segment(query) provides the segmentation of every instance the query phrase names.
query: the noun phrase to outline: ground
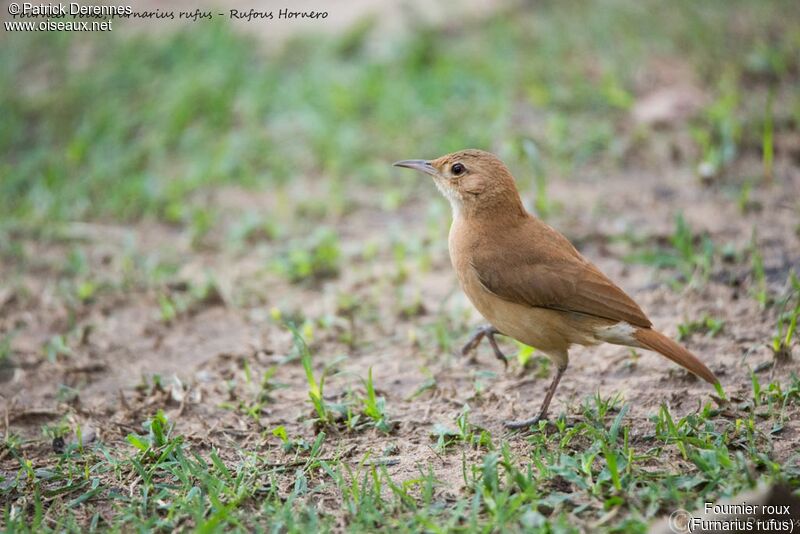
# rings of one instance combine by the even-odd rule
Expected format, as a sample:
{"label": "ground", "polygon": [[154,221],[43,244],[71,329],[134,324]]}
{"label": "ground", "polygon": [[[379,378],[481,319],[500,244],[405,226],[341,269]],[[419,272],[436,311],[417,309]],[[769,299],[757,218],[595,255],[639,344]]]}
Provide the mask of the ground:
{"label": "ground", "polygon": [[[367,22],[341,37],[309,37],[268,52],[224,25],[179,31],[152,44],[133,36],[118,37],[106,51],[92,41],[36,36],[20,41],[21,58],[4,53],[3,97],[10,118],[2,133],[0,260],[0,408],[5,438],[0,451],[0,524],[18,528],[215,528],[462,530],[643,530],[656,518],[764,484],[800,485],[800,374],[794,330],[800,310],[800,101],[797,92],[798,9],[791,4],[711,4],[702,11],[663,12],[664,28],[644,39],[638,27],[652,16],[619,2],[585,29],[568,6],[510,7],[491,17],[473,15],[397,39],[392,57],[361,47],[375,37]],[[394,159],[431,158],[468,145],[494,151],[510,163],[528,208],[559,230],[640,304],[658,329],[679,339],[717,374],[723,394],[656,354],[614,346],[575,347],[551,409],[552,422],[526,432],[508,432],[502,422],[534,414],[555,369],[544,357],[503,337],[507,369],[484,344],[468,358],[459,351],[481,319],[459,289],[446,252],[450,210],[426,177],[390,167]],[[609,29],[621,40],[620,51],[606,53]],[[67,45],[45,60],[54,42]]]}

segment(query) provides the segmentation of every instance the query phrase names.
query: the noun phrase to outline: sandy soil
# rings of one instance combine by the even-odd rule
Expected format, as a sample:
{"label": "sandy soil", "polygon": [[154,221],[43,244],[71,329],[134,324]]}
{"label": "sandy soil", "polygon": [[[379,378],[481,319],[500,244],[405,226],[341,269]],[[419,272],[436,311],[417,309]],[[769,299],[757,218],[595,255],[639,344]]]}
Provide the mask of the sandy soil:
{"label": "sandy soil", "polygon": [[[433,464],[437,475],[458,485],[460,457],[440,455],[429,435],[437,422],[451,427],[465,403],[471,407],[471,422],[503,436],[502,420],[529,415],[539,403],[550,378],[524,371],[513,361],[506,372],[485,344],[471,361],[456,355],[458,346],[440,352],[429,332],[443,313],[450,318],[449,328],[464,332],[456,344],[466,341],[466,326],[481,320],[458,289],[446,252],[447,217],[444,213],[430,271],[412,270],[400,293],[421,296],[420,315],[398,316],[396,292],[386,280],[394,265],[387,253],[367,262],[354,256],[342,276],[315,287],[294,286],[264,271],[262,260],[271,253],[194,252],[185,236],[170,228],[143,224],[132,228],[78,226],[93,262],[113,272],[121,255],[119,233],[132,233],[142,251],[175,246],[186,261],[181,272],[187,281],[209,268],[218,275],[223,296],[200,304],[169,325],[159,318],[156,292],[145,291],[98,298],[72,316],[54,296],[64,247],[20,241],[32,257],[39,257],[43,267],[24,274],[16,292],[2,294],[2,331],[14,330],[12,368],[2,374],[2,408],[11,430],[25,437],[46,456],[50,443],[41,436],[41,425],[64,417],[96,430],[99,439],[118,444],[158,408],[164,408],[178,431],[205,445],[272,446],[280,459],[277,439],[261,434],[283,424],[291,436],[314,437],[304,374],[299,362],[281,363],[293,351],[289,333],[269,316],[271,307],[303,313],[307,318],[334,318],[334,327],[318,330],[312,345],[318,370],[341,354],[346,356],[326,385],[326,398],[337,399],[361,388],[369,366],[397,429],[391,434],[342,432],[336,442],[355,459],[392,450],[390,473],[401,478],[415,475],[418,464]],[[723,332],[713,338],[697,333],[685,342],[720,377],[730,396],[748,398],[751,370],[773,361],[767,343],[775,331],[774,311],[765,313],[748,293],[750,270],[738,263],[717,263],[708,284],[675,292],[659,280],[665,277],[649,266],[623,264],[624,247],[606,239],[626,227],[636,227],[656,241],[671,233],[676,206],[684,207],[687,221],[696,229],[707,231],[714,242],[745,250],[755,224],[770,287],[777,292],[800,260],[795,217],[785,199],[796,198],[800,179],[797,169],[786,167],[781,175],[791,178],[762,189],[752,199],[762,207],[743,216],[722,190],[700,185],[694,176],[679,169],[653,168],[557,181],[550,195],[564,208],[551,222],[568,234],[582,250],[639,302],[658,328],[674,336],[678,324],[708,314],[725,322]],[[576,347],[571,353],[571,364],[556,397],[552,413],[577,417],[580,403],[596,392],[603,396],[622,395],[643,435],[653,430],[648,418],[663,402],[683,416],[710,400],[713,390],[658,355],[609,345],[591,348]],[[358,250],[361,242],[384,239],[394,221],[376,209],[362,209],[339,221],[344,250]],[[223,405],[253,398],[257,384],[246,384],[244,361],[256,378],[275,365],[274,381],[287,386],[275,390],[257,421]],[[337,308],[337,295],[352,293],[372,312],[355,316],[356,349],[337,339],[350,327]],[[64,332],[73,321],[72,354],[47,361],[41,350],[53,334]],[[775,457],[785,459],[798,445],[798,418],[792,417],[776,440]],[[398,215],[409,235],[423,235],[424,201],[405,206]],[[759,377],[785,379],[800,366],[796,358],[763,371]],[[162,376],[163,389],[141,386],[153,373]],[[237,199],[240,191],[220,191],[219,204]],[[422,183],[420,197],[434,193],[432,184]],[[436,386],[413,396],[433,376]],[[65,398],[63,385],[79,393]],[[631,188],[631,174],[636,174],[637,188]],[[512,355],[515,349],[507,342],[502,345]]]}

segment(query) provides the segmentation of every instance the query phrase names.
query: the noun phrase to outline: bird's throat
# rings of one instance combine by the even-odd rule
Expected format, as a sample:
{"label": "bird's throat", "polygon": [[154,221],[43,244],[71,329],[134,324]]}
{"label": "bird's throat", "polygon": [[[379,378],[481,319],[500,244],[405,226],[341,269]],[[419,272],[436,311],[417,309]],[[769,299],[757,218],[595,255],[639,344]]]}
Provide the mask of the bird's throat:
{"label": "bird's throat", "polygon": [[442,194],[448,201],[451,207],[453,218],[455,221],[463,212],[463,202],[458,193],[446,184],[442,183],[439,179],[435,179],[434,181],[437,187]]}

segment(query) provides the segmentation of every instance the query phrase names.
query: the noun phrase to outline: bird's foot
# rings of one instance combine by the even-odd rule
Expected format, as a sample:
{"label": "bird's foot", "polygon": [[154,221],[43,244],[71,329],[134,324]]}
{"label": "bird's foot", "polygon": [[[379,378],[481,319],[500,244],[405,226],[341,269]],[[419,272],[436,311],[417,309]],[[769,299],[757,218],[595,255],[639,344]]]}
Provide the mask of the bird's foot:
{"label": "bird's foot", "polygon": [[526,428],[536,424],[540,421],[547,420],[547,415],[551,401],[562,375],[566,369],[566,365],[558,367],[557,372],[547,391],[545,398],[537,416],[532,418],[518,421],[508,421],[504,423],[505,427],[511,429],[517,429]]}
{"label": "bird's foot", "polygon": [[548,421],[547,416],[541,415],[541,414],[534,417],[528,419],[513,421],[505,421],[504,426],[509,429],[521,429],[530,427],[539,423],[539,421]]}
{"label": "bird's foot", "polygon": [[485,329],[487,327],[479,327],[473,335],[462,348],[461,351],[462,356],[467,356],[471,352],[477,348],[483,338],[486,334]]}
{"label": "bird's foot", "polygon": [[501,333],[496,328],[490,325],[486,325],[478,328],[462,349],[462,355],[465,356],[477,348],[484,336],[487,337],[493,350],[495,357],[503,362],[504,366],[507,368],[508,362],[507,358],[500,349],[493,335]]}

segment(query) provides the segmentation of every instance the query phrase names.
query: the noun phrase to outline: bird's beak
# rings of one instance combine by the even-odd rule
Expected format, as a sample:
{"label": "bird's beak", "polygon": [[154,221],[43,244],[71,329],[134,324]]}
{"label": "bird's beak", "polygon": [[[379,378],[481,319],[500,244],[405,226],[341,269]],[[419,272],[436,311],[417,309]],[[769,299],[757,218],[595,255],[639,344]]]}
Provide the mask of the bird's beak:
{"label": "bird's beak", "polygon": [[423,160],[403,160],[394,163],[393,166],[400,167],[404,167],[420,171],[427,174],[434,176],[438,175],[437,171],[429,161]]}

